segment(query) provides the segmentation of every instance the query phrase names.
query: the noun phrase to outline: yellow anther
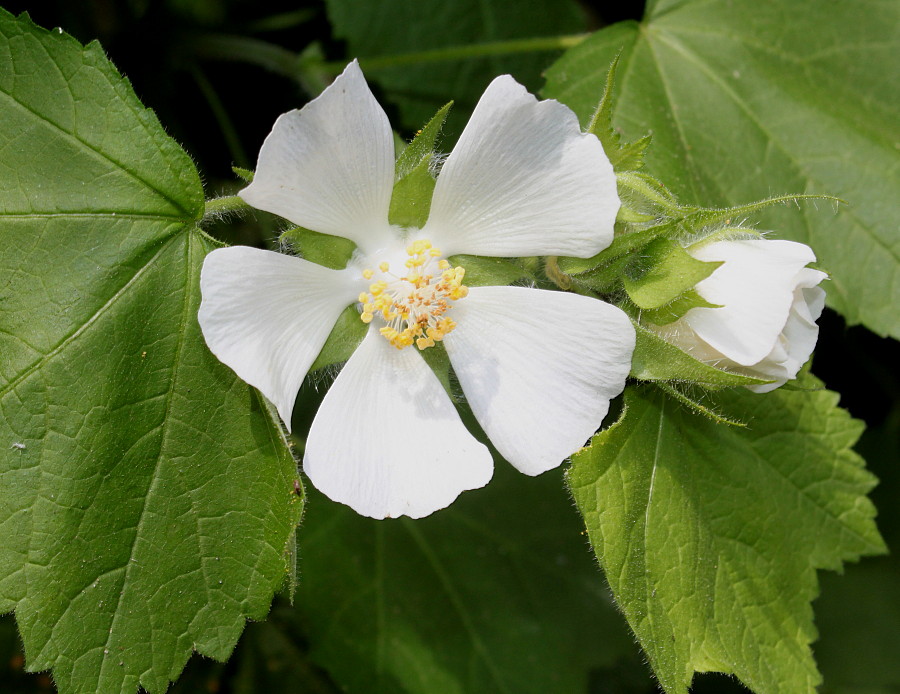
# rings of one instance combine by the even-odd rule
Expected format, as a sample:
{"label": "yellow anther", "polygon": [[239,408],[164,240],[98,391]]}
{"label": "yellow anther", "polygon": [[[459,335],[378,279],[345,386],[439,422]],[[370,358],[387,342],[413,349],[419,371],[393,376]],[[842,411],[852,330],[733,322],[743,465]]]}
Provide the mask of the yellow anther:
{"label": "yellow anther", "polygon": [[[422,350],[432,347],[455,328],[455,324],[447,315],[456,300],[466,296],[468,289],[462,282],[466,271],[461,267],[453,267],[448,260],[440,258],[441,250],[434,247],[426,238],[410,242],[406,249],[408,257],[404,262],[408,269],[405,278],[387,274],[390,267],[389,262],[380,262],[377,266],[382,274],[369,285],[369,292],[360,292],[361,320],[370,324],[378,315],[380,324],[379,331],[397,350],[413,345]],[[371,269],[365,269],[364,276],[371,280],[375,274]]]}
{"label": "yellow anther", "polygon": [[364,269],[362,272],[363,277],[367,280],[371,279],[374,275],[374,271],[371,269]]}

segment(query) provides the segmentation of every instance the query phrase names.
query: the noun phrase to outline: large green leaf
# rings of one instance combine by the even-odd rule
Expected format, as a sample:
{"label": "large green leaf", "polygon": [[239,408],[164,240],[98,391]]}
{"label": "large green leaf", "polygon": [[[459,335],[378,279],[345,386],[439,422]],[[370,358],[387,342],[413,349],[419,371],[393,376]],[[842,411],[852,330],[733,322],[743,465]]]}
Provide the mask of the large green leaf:
{"label": "large green leaf", "polygon": [[500,460],[492,482],[482,490],[466,493],[449,508],[420,521],[372,521],[317,495],[312,497],[305,527],[299,538],[301,579],[295,605],[307,629],[313,655],[348,692],[410,694],[544,693],[577,694],[585,693],[590,672],[609,667],[635,650],[579,531],[579,521],[564,493],[558,472],[535,478],[522,476]]}
{"label": "large green leaf", "polygon": [[358,57],[368,79],[378,84],[387,100],[399,107],[403,126],[411,130],[427,122],[451,95],[456,105],[449,117],[446,132],[451,136],[458,135],[476,102],[492,78],[509,72],[533,91],[540,86],[540,73],[549,60],[546,53],[500,54],[482,58],[408,64],[368,71],[366,58],[380,57],[505,40],[552,36],[585,31],[584,16],[573,0],[533,0],[511,3],[500,0],[376,0],[327,0],[326,5],[335,34],[347,41],[349,57]]}
{"label": "large green leaf", "polygon": [[574,456],[568,479],[590,537],[617,599],[667,693],[686,692],[695,671],[731,672],[758,694],[813,692],[820,680],[809,646],[816,634],[809,602],[817,595],[816,568],[840,569],[842,562],[885,550],[873,522],[874,508],[865,495],[875,482],[851,448],[863,427],[836,406],[837,396],[827,391],[778,391],[763,397],[746,391],[721,395],[716,407],[748,424],[746,428],[726,427],[691,412],[651,388],[633,388],[626,393],[626,412],[617,424],[596,436],[589,448]]}
{"label": "large green leaf", "polygon": [[621,51],[613,122],[631,140],[652,130],[654,140],[646,155],[646,166],[686,202],[706,206],[740,204],[782,193],[820,193],[838,196],[850,203],[835,212],[831,204],[769,210],[760,228],[775,230],[775,235],[809,243],[832,276],[828,302],[852,323],[861,322],[879,334],[900,337],[900,208],[895,204],[900,195],[900,71],[891,68],[900,52],[900,3],[882,0],[839,0],[818,3],[746,0],[665,0],[651,5],[643,23],[625,23],[606,28],[562,57],[548,72],[545,94],[569,104],[586,125],[603,90],[609,62]]}
{"label": "large green leaf", "polygon": [[200,263],[214,244],[195,226],[204,206],[200,181],[190,160],[142,105],[96,43],[84,47],[62,32],[49,32],[0,11],[0,327],[0,611],[15,610],[30,670],[50,669],[61,692],[133,693],[139,686],[162,693],[194,650],[216,658],[227,657],[248,618],[262,618],[284,575],[286,546],[303,505],[293,492],[294,464],[262,399],[208,353],[196,320]]}

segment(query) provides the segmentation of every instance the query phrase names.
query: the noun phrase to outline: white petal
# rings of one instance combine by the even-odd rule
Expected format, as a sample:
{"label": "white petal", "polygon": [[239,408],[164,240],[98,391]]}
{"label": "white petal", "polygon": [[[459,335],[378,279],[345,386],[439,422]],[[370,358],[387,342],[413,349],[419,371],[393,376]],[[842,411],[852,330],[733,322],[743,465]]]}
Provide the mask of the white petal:
{"label": "white petal", "polygon": [[535,475],[557,466],[586,442],[607,415],[610,400],[621,392],[630,369],[636,334],[627,316],[614,306],[584,296],[520,287],[477,287],[454,305],[452,315],[458,326],[443,340],[456,373],[477,419],[499,452],[516,468],[529,475]]}
{"label": "white petal", "polygon": [[698,335],[714,348],[738,364],[749,366],[758,363],[771,352],[789,317],[799,273],[806,264],[815,260],[812,250],[804,244],[781,240],[742,240],[717,242],[689,249],[692,256],[705,261],[725,261],[710,276],[697,284],[696,290],[704,299],[722,308],[696,308],[685,314],[685,320]]}
{"label": "white petal", "polygon": [[753,368],[776,381],[770,384],[746,387],[759,393],[769,392],[795,377],[804,364],[808,361],[817,342],[819,328],[815,321],[819,318],[824,307],[825,291],[816,285],[826,277],[825,273],[804,267],[800,274],[801,283],[795,291],[793,304],[787,322],[776,346],[767,358]]}
{"label": "white petal", "polygon": [[364,249],[377,249],[391,238],[388,215],[394,176],[394,143],[388,119],[372,94],[355,60],[321,95],[300,109],[286,113],[279,117],[261,149],[254,181],[239,194],[249,205],[274,213],[308,229],[351,239]]}
{"label": "white petal", "polygon": [[307,442],[304,459],[304,470],[314,485],[331,499],[348,505],[361,514],[375,518],[406,516],[420,518],[449,505],[463,491],[484,486],[492,477],[493,465],[489,451],[466,430],[449,398],[437,378],[414,348],[397,350],[373,328],[335,380],[316,415]]}
{"label": "white petal", "polygon": [[507,257],[541,255],[590,257],[612,243],[613,226],[620,204],[613,170],[596,136],[582,133],[573,111],[553,100],[539,102],[508,75],[496,78],[486,90],[452,153],[447,159],[437,179],[429,219],[421,234],[445,252]]}
{"label": "white petal", "polygon": [[245,381],[259,389],[275,406],[289,429],[296,394],[310,366],[317,356],[342,310],[355,300],[359,287],[347,271],[335,271],[295,257],[248,247],[236,246],[213,250],[204,260],[200,281],[202,300],[198,316],[203,335],[211,351]]}

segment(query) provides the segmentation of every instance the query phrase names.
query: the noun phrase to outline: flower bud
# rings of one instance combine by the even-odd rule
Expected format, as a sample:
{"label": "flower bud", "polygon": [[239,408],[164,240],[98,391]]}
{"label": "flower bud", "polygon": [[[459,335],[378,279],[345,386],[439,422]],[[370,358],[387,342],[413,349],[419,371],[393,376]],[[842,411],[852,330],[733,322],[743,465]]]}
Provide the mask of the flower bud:
{"label": "flower bud", "polygon": [[805,265],[816,260],[813,251],[804,244],[782,240],[749,239],[702,242],[686,249],[694,258],[704,261],[721,261],[722,265],[695,286],[696,292],[714,307],[694,307],[679,319],[664,326],[648,323],[648,327],[698,360],[723,369],[773,381],[773,383],[746,387],[757,392],[769,392],[795,377],[812,352],[818,336],[817,320],[824,307],[825,291],[817,285],[828,275]]}

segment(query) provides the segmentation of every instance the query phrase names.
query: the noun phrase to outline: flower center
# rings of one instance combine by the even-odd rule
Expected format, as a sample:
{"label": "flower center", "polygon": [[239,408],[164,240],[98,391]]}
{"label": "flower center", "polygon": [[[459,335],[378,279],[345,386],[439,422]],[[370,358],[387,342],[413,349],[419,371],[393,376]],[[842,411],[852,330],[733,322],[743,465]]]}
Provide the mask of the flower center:
{"label": "flower center", "polygon": [[[401,276],[391,273],[388,261],[378,264],[379,276],[359,298],[362,309],[360,317],[364,323],[370,323],[377,314],[386,323],[379,331],[396,348],[401,349],[414,343],[421,350],[431,347],[455,328],[456,324],[447,314],[453,302],[466,296],[469,290],[462,282],[465,272],[462,267],[451,267],[448,261],[440,258],[442,252],[426,240],[417,240],[407,247],[406,274]],[[377,275],[374,269],[366,269],[362,272],[364,279],[371,280]]]}

